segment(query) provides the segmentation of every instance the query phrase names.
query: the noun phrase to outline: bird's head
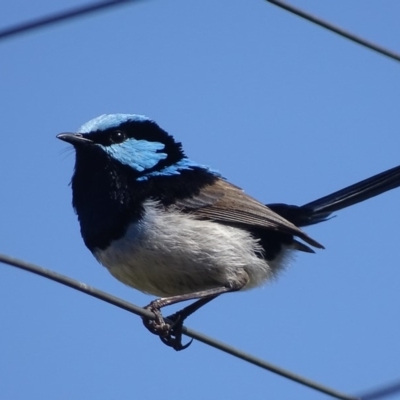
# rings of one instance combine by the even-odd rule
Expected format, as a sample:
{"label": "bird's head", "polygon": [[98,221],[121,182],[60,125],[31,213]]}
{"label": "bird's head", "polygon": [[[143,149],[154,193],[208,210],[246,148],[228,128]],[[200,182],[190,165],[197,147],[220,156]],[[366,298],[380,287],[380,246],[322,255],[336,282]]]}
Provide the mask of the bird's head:
{"label": "bird's head", "polygon": [[180,143],[175,141],[172,136],[159,127],[154,121],[144,116],[132,114],[109,114],[100,116],[86,123],[75,133],[61,133],[56,137],[73,145],[76,151],[77,161],[84,159],[84,164],[100,162],[115,162],[130,167],[136,174],[138,180],[144,180],[150,176],[178,174],[180,170],[190,168],[192,163],[185,157]]}

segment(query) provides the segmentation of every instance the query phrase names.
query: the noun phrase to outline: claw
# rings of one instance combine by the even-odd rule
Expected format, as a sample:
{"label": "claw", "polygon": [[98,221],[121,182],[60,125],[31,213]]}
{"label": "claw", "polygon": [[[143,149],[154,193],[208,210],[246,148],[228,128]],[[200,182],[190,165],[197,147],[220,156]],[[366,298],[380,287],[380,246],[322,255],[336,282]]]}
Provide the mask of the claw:
{"label": "claw", "polygon": [[183,345],[181,342],[181,338],[178,339],[178,337],[174,338],[170,336],[170,337],[167,338],[163,337],[160,336],[160,340],[166,345],[173,348],[174,350],[179,351],[183,350],[187,348],[192,344],[193,340],[192,338],[187,344]]}
{"label": "claw", "polygon": [[172,348],[177,351],[183,350],[189,347],[192,343],[193,339],[183,346],[182,341],[182,330],[184,318],[179,312],[176,313],[167,317],[168,320],[173,322],[170,324],[166,323],[159,309],[149,306],[145,308],[148,309],[155,314],[155,319],[149,319],[143,318],[142,320],[145,327],[153,334],[157,335],[164,344]]}
{"label": "claw", "polygon": [[180,312],[171,315],[166,318],[173,322],[169,326],[169,331],[167,336],[160,336],[160,340],[166,345],[173,348],[174,350],[179,351],[183,350],[189,347],[192,344],[193,340],[192,338],[187,344],[183,345],[182,342],[182,331],[183,323],[184,319],[180,313]]}

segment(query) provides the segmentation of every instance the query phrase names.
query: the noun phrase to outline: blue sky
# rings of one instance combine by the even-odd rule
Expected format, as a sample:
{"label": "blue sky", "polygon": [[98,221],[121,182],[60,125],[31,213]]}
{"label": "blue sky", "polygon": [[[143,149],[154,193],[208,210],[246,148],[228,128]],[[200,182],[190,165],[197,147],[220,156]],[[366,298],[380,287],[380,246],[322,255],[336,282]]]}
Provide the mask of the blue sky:
{"label": "blue sky", "polygon": [[[152,298],[122,285],[96,262],[81,240],[78,223],[71,207],[70,181],[74,162],[73,153],[54,136],[58,133],[75,130],[84,122],[103,113],[138,113],[148,115],[183,143],[186,153],[198,162],[209,164],[260,201],[303,204],[400,163],[399,108],[400,87],[399,64],[346,40],[260,0],[203,1],[181,0],[167,2],[152,0],[124,6],[0,42],[1,168],[0,251],[63,273],[139,305],[146,305]],[[345,392],[356,393],[400,378],[399,265],[400,189],[338,213],[338,217],[306,231],[327,247],[313,255],[300,253],[279,279],[258,290],[222,296],[187,321],[189,326],[288,369]],[[194,399],[320,399],[324,396],[196,342],[185,352],[175,353],[146,331],[137,317],[72,290],[5,265],[0,265],[0,399],[159,399],[160,395]],[[400,4],[396,1],[298,1],[294,4],[392,49],[400,51],[398,19]],[[17,0],[0,5],[0,27],[78,5],[81,1]]]}

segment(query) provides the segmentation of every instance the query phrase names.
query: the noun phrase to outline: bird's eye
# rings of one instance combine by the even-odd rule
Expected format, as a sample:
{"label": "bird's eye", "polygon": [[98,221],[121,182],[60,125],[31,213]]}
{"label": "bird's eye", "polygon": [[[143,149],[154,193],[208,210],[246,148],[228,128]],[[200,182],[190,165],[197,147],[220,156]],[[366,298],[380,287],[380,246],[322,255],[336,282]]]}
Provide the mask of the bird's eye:
{"label": "bird's eye", "polygon": [[113,144],[115,144],[122,143],[126,138],[126,136],[124,132],[122,131],[112,131],[110,139]]}

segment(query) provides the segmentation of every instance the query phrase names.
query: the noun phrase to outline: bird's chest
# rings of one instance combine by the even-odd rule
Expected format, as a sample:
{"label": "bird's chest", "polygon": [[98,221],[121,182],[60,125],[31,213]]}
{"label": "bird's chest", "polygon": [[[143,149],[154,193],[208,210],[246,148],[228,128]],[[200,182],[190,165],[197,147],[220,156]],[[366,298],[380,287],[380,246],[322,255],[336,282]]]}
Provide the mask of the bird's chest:
{"label": "bird's chest", "polygon": [[111,274],[124,283],[141,291],[160,296],[171,296],[226,285],[243,269],[248,269],[255,280],[266,279],[270,272],[268,265],[256,255],[257,243],[248,233],[236,228],[226,226],[210,221],[203,221],[194,219],[187,214],[158,208],[155,203],[150,202],[144,207],[145,211],[142,219],[131,224],[122,238],[114,241],[105,249],[95,249],[93,252],[98,261],[108,268]]}
{"label": "bird's chest", "polygon": [[[107,267],[111,274],[124,283],[144,292],[160,296],[168,296],[196,290],[201,286],[207,285],[207,279],[195,271],[199,269],[196,260],[200,255],[195,243],[200,242],[200,238],[195,238],[196,222],[176,212],[167,212],[152,205],[147,206],[143,217],[139,220],[130,224],[123,237],[113,241],[106,249],[95,249],[94,254],[100,263]],[[198,277],[195,282],[191,282],[197,273]]]}

